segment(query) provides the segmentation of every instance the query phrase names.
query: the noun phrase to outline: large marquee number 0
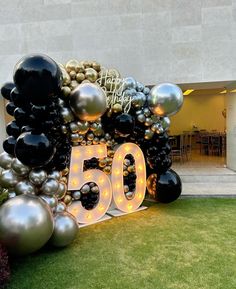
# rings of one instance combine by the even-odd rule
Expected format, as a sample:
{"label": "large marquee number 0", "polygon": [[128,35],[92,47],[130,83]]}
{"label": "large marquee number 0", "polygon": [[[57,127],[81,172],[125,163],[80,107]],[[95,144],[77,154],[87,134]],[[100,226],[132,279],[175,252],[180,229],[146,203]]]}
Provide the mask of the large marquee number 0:
{"label": "large marquee number 0", "polygon": [[[131,212],[136,210],[141,204],[145,196],[146,184],[146,174],[145,161],[141,149],[136,145],[132,143],[127,143],[122,145],[117,149],[113,159],[111,183],[109,177],[103,172],[97,169],[91,169],[83,172],[84,161],[94,157],[99,158],[103,158],[107,156],[107,148],[105,144],[94,145],[90,146],[80,146],[72,148],[70,170],[68,185],[68,190],[79,190],[85,183],[92,182],[96,183],[99,188],[100,195],[98,204],[92,209],[88,210],[83,207],[80,201],[76,201],[71,204],[68,209],[77,219],[79,223],[89,223],[97,221],[105,215],[110,205],[112,198],[112,191],[115,204],[117,208],[125,212]],[[134,197],[132,200],[127,200],[124,194],[123,181],[123,160],[127,154],[132,154],[135,160],[136,173],[137,177],[136,182],[136,187]]]}

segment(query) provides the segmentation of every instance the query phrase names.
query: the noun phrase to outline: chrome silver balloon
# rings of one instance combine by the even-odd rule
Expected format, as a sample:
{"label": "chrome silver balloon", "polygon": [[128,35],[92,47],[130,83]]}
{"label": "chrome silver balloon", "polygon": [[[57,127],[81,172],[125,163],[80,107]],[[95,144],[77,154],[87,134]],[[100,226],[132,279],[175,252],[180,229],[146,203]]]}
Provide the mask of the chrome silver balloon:
{"label": "chrome silver balloon", "polygon": [[59,184],[57,180],[55,179],[50,178],[46,179],[42,185],[41,190],[42,193],[47,195],[52,196],[56,194],[59,187]]}
{"label": "chrome silver balloon", "polygon": [[20,181],[20,177],[11,170],[9,168],[8,170],[4,170],[0,176],[0,186],[2,186],[4,188],[9,188],[13,187]]}
{"label": "chrome silver balloon", "polygon": [[82,194],[86,194],[90,192],[90,186],[87,184],[86,184],[81,188],[81,192]]}
{"label": "chrome silver balloon", "polygon": [[137,81],[137,83],[136,90],[140,92],[143,92],[144,88],[145,88],[143,84]]}
{"label": "chrome silver balloon", "polygon": [[33,184],[27,180],[23,180],[19,182],[15,187],[15,191],[17,195],[26,194],[33,194],[33,195],[37,193],[37,192]]}
{"label": "chrome silver balloon", "polygon": [[147,118],[146,119],[144,124],[146,125],[144,126],[151,126],[153,124],[153,120],[149,117]]}
{"label": "chrome silver balloon", "polygon": [[44,195],[40,195],[40,198],[48,204],[51,209],[53,209],[57,206],[58,202],[57,198],[53,196]]}
{"label": "chrome silver balloon", "polygon": [[139,114],[137,117],[138,121],[142,123],[144,123],[146,119],[146,118],[144,114]]}
{"label": "chrome silver balloon", "polygon": [[30,169],[28,166],[26,166],[22,163],[16,158],[14,158],[11,165],[12,170],[17,174],[21,176],[27,175],[29,173]]}
{"label": "chrome silver balloon", "polygon": [[125,194],[125,195],[128,200],[132,200],[134,197],[134,192],[128,192],[126,193]]}
{"label": "chrome silver balloon", "polygon": [[86,121],[77,121],[78,129],[78,133],[81,134],[86,134],[88,132],[89,128],[89,123]]}
{"label": "chrome silver balloon", "polygon": [[72,110],[77,117],[82,120],[89,121],[94,121],[100,117],[104,114],[107,108],[106,94],[105,93],[100,86],[90,83],[83,83],[73,90],[70,96],[69,100],[70,106]]}
{"label": "chrome silver balloon", "polygon": [[76,238],[78,231],[78,225],[76,219],[70,213],[66,212],[60,212],[55,215],[54,220],[54,224],[55,224],[53,233],[51,238],[50,241],[54,246],[59,247],[63,247],[68,245]]}
{"label": "chrome silver balloon", "polygon": [[162,83],[162,84],[154,86],[151,90],[148,99],[148,104],[151,111],[155,114],[159,116],[169,116],[173,115],[179,111],[182,106],[183,102],[183,94],[181,89],[177,85],[169,83]]}
{"label": "chrome silver balloon", "polygon": [[99,193],[99,187],[96,185],[92,187],[91,190],[92,193]]}
{"label": "chrome silver balloon", "polygon": [[171,122],[169,117],[164,117],[160,119],[160,122],[164,130],[168,130],[170,126]]}
{"label": "chrome silver balloon", "polygon": [[62,177],[61,172],[55,170],[49,173],[48,174],[48,178],[50,178],[55,179],[59,181],[61,177]]}
{"label": "chrome silver balloon", "polygon": [[37,186],[39,186],[46,180],[47,176],[47,175],[46,171],[45,171],[41,169],[34,169],[32,170],[31,170],[29,174],[29,178],[30,182]]}
{"label": "chrome silver balloon", "polygon": [[137,92],[133,97],[131,103],[132,101],[132,105],[136,108],[142,108],[144,106],[146,99],[146,98],[145,94],[141,92]]}
{"label": "chrome silver balloon", "polygon": [[143,91],[144,94],[147,95],[150,93],[150,89],[147,87],[145,87]]}
{"label": "chrome silver balloon", "polygon": [[73,200],[80,200],[81,196],[81,192],[79,191],[75,191],[72,193],[72,197],[75,199]]}
{"label": "chrome silver balloon", "polygon": [[124,185],[124,192],[127,193],[129,192],[129,186],[128,185]]}
{"label": "chrome silver balloon", "polygon": [[63,202],[58,202],[57,206],[55,208],[55,212],[62,212],[66,210],[66,204]]}
{"label": "chrome silver balloon", "polygon": [[132,77],[128,77],[124,79],[124,91],[125,89],[129,89],[131,88],[136,89],[137,84],[135,79]]}
{"label": "chrome silver balloon", "polygon": [[69,124],[71,132],[73,133],[77,133],[79,131],[79,127],[77,123],[76,122],[72,122]]}
{"label": "chrome silver balloon", "polygon": [[67,185],[65,183],[61,182],[60,184],[59,182],[57,193],[56,191],[56,195],[58,199],[62,199],[65,195],[67,190]]}
{"label": "chrome silver balloon", "polygon": [[154,134],[154,133],[151,129],[147,129],[145,130],[145,134],[144,138],[148,140],[152,139],[152,138]]}
{"label": "chrome silver balloon", "polygon": [[53,232],[54,225],[53,218],[50,208],[44,201],[37,197],[32,195],[21,195],[13,198],[4,203],[0,208],[0,242],[6,246],[11,253],[19,255],[25,255],[36,251],[42,247],[50,238]]}
{"label": "chrome silver balloon", "polygon": [[63,107],[62,109],[61,107],[60,113],[63,119],[64,123],[69,123],[73,121],[74,120],[74,116],[72,112],[69,108],[65,107]]}
{"label": "chrome silver balloon", "polygon": [[151,116],[151,113],[149,109],[147,108],[146,107],[143,111],[144,115],[147,117]]}
{"label": "chrome silver balloon", "polygon": [[9,154],[5,152],[2,152],[0,155],[0,167],[6,169],[10,169],[11,167],[12,162],[14,158]]}

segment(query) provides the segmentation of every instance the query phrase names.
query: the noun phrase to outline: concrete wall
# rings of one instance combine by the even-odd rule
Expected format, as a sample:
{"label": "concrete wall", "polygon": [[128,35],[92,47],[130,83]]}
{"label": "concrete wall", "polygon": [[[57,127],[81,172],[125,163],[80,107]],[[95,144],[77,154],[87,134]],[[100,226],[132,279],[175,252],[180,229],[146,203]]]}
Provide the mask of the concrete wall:
{"label": "concrete wall", "polygon": [[224,132],[226,125],[226,121],[222,114],[222,112],[225,107],[225,94],[211,95],[197,95],[195,96],[191,94],[185,97],[183,106],[179,112],[171,118],[170,134],[180,134],[184,131],[192,131],[194,126],[196,126],[198,130],[204,129],[208,131],[215,130],[222,132]]}
{"label": "concrete wall", "polygon": [[86,59],[95,59],[108,67],[116,67],[125,76],[131,75],[146,84],[154,84],[164,80],[178,83],[227,80],[236,79],[236,0],[105,0],[12,0],[6,1],[0,0],[0,82],[11,79],[13,66],[20,57],[30,52],[45,52],[60,62],[64,62],[71,58]]}
{"label": "concrete wall", "polygon": [[236,93],[231,93],[226,97],[227,111],[227,115],[226,119],[227,123],[227,167],[228,167],[233,170],[236,171]]}

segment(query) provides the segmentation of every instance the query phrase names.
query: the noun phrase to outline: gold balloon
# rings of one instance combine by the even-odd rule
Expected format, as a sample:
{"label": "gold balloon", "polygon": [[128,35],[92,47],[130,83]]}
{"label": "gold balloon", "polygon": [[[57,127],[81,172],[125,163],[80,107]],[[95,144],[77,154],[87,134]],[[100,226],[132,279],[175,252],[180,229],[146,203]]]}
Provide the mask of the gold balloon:
{"label": "gold balloon", "polygon": [[65,67],[66,67],[67,72],[69,72],[73,70],[75,71],[77,66],[79,65],[79,62],[77,60],[73,59],[71,60],[70,60],[66,63]]}
{"label": "gold balloon", "polygon": [[63,86],[62,89],[63,95],[66,97],[70,95],[71,91],[71,89],[67,86]]}
{"label": "gold balloon", "polygon": [[99,63],[95,62],[93,62],[92,65],[93,69],[95,69],[98,73],[101,69],[101,65]]}
{"label": "gold balloon", "polygon": [[156,192],[157,176],[157,174],[152,174],[148,177],[147,182],[147,189],[149,194],[154,198],[155,198]]}
{"label": "gold balloon", "polygon": [[113,105],[112,110],[116,113],[118,113],[122,111],[122,105],[118,103],[117,103]]}
{"label": "gold balloon", "polygon": [[72,80],[70,86],[71,90],[74,90],[79,84],[76,80]]}
{"label": "gold balloon", "polygon": [[71,70],[69,74],[71,78],[73,81],[76,77],[76,73],[73,69],[72,72]]}
{"label": "gold balloon", "polygon": [[80,73],[82,72],[78,73],[77,72],[76,79],[78,82],[82,82],[85,78],[85,77],[84,73]]}
{"label": "gold balloon", "polygon": [[98,76],[98,74],[96,70],[92,68],[86,68],[85,71],[85,78],[89,80],[91,82],[95,82],[97,80]]}
{"label": "gold balloon", "polygon": [[82,64],[78,64],[75,68],[75,71],[78,73],[83,73],[85,70],[84,66]]}

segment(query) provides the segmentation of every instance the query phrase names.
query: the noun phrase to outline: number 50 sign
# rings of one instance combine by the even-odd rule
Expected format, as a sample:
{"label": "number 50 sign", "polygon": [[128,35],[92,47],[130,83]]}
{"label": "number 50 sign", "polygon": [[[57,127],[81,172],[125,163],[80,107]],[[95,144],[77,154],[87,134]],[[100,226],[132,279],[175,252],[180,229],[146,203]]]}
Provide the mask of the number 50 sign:
{"label": "number 50 sign", "polygon": [[[141,204],[145,196],[146,184],[146,170],[144,157],[140,148],[135,143],[125,143],[118,147],[113,158],[111,178],[101,171],[97,169],[92,169],[83,171],[83,167],[84,161],[93,158],[103,158],[107,156],[107,146],[103,144],[87,146],[80,146],[72,148],[70,169],[68,185],[68,190],[79,190],[85,183],[92,182],[96,183],[99,188],[99,202],[93,209],[87,210],[83,207],[80,201],[76,201],[71,204],[68,209],[77,219],[78,223],[91,223],[96,221],[103,217],[109,208],[113,199],[115,206],[120,210],[127,213],[135,211]],[[136,185],[133,200],[128,200],[124,194],[123,171],[123,163],[124,159],[127,154],[131,154],[135,158],[136,176]]]}

